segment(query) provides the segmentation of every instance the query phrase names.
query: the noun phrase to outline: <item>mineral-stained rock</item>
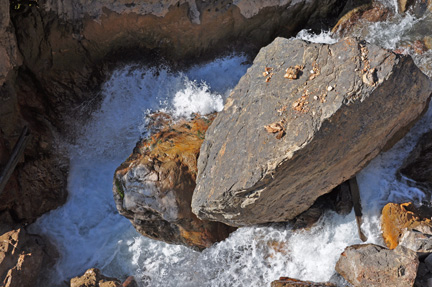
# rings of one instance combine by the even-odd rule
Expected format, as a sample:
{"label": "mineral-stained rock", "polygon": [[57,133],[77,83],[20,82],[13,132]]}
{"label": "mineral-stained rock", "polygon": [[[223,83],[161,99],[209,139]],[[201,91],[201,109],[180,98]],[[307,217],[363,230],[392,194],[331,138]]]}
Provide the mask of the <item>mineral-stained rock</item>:
{"label": "mineral-stained rock", "polygon": [[149,138],[138,143],[133,153],[115,172],[113,190],[117,208],[121,214],[130,219],[135,228],[142,234],[151,238],[175,244],[181,244],[201,249],[208,247],[215,242],[225,239],[233,229],[221,223],[207,221],[198,219],[191,211],[190,205],[197,171],[196,162],[200,147],[206,130],[215,116],[198,117],[188,122],[184,120],[174,124],[163,113],[155,122],[163,127]]}
{"label": "mineral-stained rock", "polygon": [[425,191],[432,191],[432,131],[424,134],[419,140],[417,144],[413,150],[408,156],[399,171],[402,175],[414,180],[415,184],[419,187]]}
{"label": "mineral-stained rock", "polygon": [[[410,56],[400,56],[375,46],[348,37],[333,45],[307,43],[301,40],[277,38],[273,43],[262,49],[227,101],[224,108],[207,131],[198,162],[198,179],[192,202],[192,211],[203,219],[214,220],[237,226],[271,222],[287,221],[309,208],[317,198],[354,175],[381,151],[389,148],[405,134],[426,108],[432,91],[431,81],[414,64]],[[296,65],[304,66],[303,73],[298,79],[284,79],[285,68]],[[273,123],[280,123],[284,132],[279,139],[277,134],[268,132],[265,127]],[[271,79],[262,75],[266,68],[271,68]],[[364,83],[363,76],[370,72],[371,83]]]}
{"label": "mineral-stained rock", "polygon": [[271,287],[295,287],[299,286],[310,287],[335,287],[337,286],[331,283],[320,283],[308,281],[303,281],[287,277],[282,277],[278,280],[276,280],[271,283]]}
{"label": "mineral-stained rock", "polygon": [[[430,219],[430,212],[425,214],[426,210],[424,209],[417,208],[411,203],[396,204],[394,203],[389,203],[382,209],[382,221],[381,226],[384,240],[388,248],[393,249],[399,244],[401,237],[406,230],[412,230],[414,229],[422,233],[432,235],[432,222]],[[405,243],[412,246],[409,242],[408,238],[405,238]],[[415,244],[420,244],[420,241]],[[413,250],[417,251],[415,247]]]}
{"label": "mineral-stained rock", "polygon": [[48,260],[42,246],[43,241],[40,237],[28,235],[23,228],[19,228],[0,235],[0,278],[1,286],[8,287],[32,287],[37,286],[36,283],[42,267],[47,264]]}
{"label": "mineral-stained rock", "polygon": [[357,287],[392,286],[396,287],[409,286],[413,286],[417,273],[419,261],[415,252],[404,247],[400,246],[393,250],[373,244],[367,244],[363,245],[355,245],[347,247],[341,255],[336,265],[336,271],[344,277],[350,283]]}

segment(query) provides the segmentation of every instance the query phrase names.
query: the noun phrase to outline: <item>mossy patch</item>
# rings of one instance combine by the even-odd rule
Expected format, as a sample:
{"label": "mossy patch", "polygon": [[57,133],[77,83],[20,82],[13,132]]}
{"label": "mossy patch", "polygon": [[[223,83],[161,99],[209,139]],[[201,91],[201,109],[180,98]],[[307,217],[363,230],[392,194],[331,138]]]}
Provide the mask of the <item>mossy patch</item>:
{"label": "mossy patch", "polygon": [[115,180],[115,184],[117,192],[121,199],[124,199],[124,190],[122,185],[119,179],[116,178]]}

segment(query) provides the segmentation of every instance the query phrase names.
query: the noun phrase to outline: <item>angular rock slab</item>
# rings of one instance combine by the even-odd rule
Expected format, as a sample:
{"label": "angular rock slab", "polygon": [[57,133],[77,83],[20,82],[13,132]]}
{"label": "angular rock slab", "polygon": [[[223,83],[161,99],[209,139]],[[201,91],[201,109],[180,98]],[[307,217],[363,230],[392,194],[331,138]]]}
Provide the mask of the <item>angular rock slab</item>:
{"label": "angular rock slab", "polygon": [[349,282],[355,286],[369,287],[380,286],[391,286],[396,287],[413,286],[417,274],[417,270],[419,265],[419,261],[415,252],[406,248],[400,246],[393,250],[373,244],[365,244],[363,245],[353,245],[346,248],[342,254],[336,265],[336,271],[344,277]]}
{"label": "angular rock slab", "polygon": [[332,45],[308,43],[300,40],[279,38],[260,51],[252,66],[242,78],[228,99],[223,111],[219,114],[206,133],[206,138],[201,148],[198,164],[198,179],[192,202],[192,210],[200,218],[219,221],[235,226],[240,226],[271,222],[287,221],[309,208],[318,197],[354,175],[384,149],[388,148],[404,135],[426,108],[432,91],[431,82],[414,64],[410,57],[398,55],[373,45],[348,38]]}

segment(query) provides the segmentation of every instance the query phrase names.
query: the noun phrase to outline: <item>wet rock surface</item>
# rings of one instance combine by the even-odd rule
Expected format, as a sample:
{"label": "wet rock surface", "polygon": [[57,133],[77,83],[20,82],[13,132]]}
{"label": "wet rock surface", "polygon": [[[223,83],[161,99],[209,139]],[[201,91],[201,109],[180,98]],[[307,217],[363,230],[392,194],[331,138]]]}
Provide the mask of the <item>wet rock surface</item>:
{"label": "wet rock surface", "polygon": [[[274,42],[260,51],[253,64],[229,97],[223,111],[218,116],[207,131],[198,162],[198,179],[192,202],[192,211],[203,219],[220,221],[233,226],[241,226],[269,222],[288,221],[309,208],[317,198],[354,175],[381,151],[389,148],[405,134],[426,108],[431,94],[431,82],[414,64],[410,57],[397,55],[373,45],[348,38],[333,45],[324,45],[277,38]],[[298,65],[302,70],[298,79],[284,79],[285,70]]]}
{"label": "wet rock surface", "polygon": [[346,279],[350,283],[356,286],[372,287],[373,286],[413,286],[417,275],[417,270],[419,265],[419,261],[415,252],[404,247],[399,247],[393,250],[373,244],[366,244],[364,245],[355,245],[347,247],[342,254],[336,265],[336,271]]}
{"label": "wet rock surface", "polygon": [[364,26],[364,22],[368,22],[372,23],[385,21],[389,17],[393,15],[390,9],[376,3],[369,3],[356,7],[348,12],[342,17],[339,20],[336,24],[332,29],[332,33],[340,37],[344,37],[349,36],[352,31],[360,29]]}
{"label": "wet rock surface", "polygon": [[133,154],[117,169],[114,177],[113,192],[117,208],[120,213],[131,221],[135,228],[142,234],[148,237],[170,243],[186,245],[198,249],[203,249],[226,238],[233,229],[221,223],[202,220],[198,219],[191,211],[191,200],[194,189],[197,170],[196,163],[199,151],[204,135],[214,116],[204,117],[198,116],[190,121],[173,122],[168,115],[160,114],[155,116],[152,126],[156,126],[151,137],[140,141],[135,148]]}
{"label": "wet rock surface", "polygon": [[282,277],[278,280],[276,280],[271,283],[271,287],[294,287],[298,286],[311,287],[336,287],[336,285],[331,283],[320,283],[308,281],[304,281],[291,278],[287,277]]}
{"label": "wet rock surface", "polygon": [[424,191],[430,193],[432,190],[432,132],[427,132],[421,137],[411,153],[410,153],[400,169],[399,170],[400,174],[414,181],[415,182],[410,182]]}

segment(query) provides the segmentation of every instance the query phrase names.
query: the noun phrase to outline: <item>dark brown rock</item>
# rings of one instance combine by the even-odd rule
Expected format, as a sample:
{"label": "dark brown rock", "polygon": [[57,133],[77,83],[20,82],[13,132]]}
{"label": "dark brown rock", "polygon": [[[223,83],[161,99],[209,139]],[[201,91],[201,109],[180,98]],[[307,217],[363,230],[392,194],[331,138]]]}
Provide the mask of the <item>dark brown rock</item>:
{"label": "dark brown rock", "polygon": [[276,280],[271,283],[271,287],[294,287],[298,286],[311,287],[335,287],[337,286],[331,283],[320,283],[308,281],[304,281],[291,278],[287,277],[282,277],[278,280]]}
{"label": "dark brown rock", "polygon": [[27,234],[23,228],[18,229],[12,230],[0,235],[0,281],[4,287],[31,287],[36,286],[42,268],[47,265],[50,259],[48,257],[44,249],[45,245],[41,237]]}
{"label": "dark brown rock", "polygon": [[413,180],[416,186],[427,192],[428,191],[432,191],[432,131],[424,134],[419,140],[417,144],[413,150],[408,156],[399,170],[400,174]]}
{"label": "dark brown rock", "polygon": [[310,208],[305,211],[297,216],[292,220],[292,227],[295,229],[301,228],[302,229],[306,228],[307,229],[313,226],[321,217],[325,211],[332,210],[340,214],[346,215],[350,213],[353,207],[353,202],[351,197],[351,193],[348,182],[345,182],[340,185],[336,187],[333,191],[329,193],[319,197]]}
{"label": "dark brown rock", "polygon": [[190,121],[182,120],[176,123],[172,122],[167,115],[161,114],[155,119],[156,129],[150,138],[140,141],[135,148],[133,153],[116,171],[114,178],[113,191],[116,204],[119,213],[128,218],[139,232],[148,237],[170,243],[186,245],[198,249],[203,249],[226,238],[233,228],[217,222],[212,222],[198,219],[191,211],[191,200],[197,172],[196,163],[199,151],[205,132],[213,119],[214,115],[207,117],[197,117]]}
{"label": "dark brown rock", "polygon": [[364,245],[355,245],[347,247],[336,264],[336,271],[346,279],[350,283],[357,287],[392,286],[396,287],[409,286],[413,286],[417,274],[417,270],[419,265],[419,261],[415,252],[404,247],[398,247],[394,250],[390,250],[384,247],[372,244],[366,244]]}
{"label": "dark brown rock", "polygon": [[[234,226],[240,226],[270,222],[287,221],[308,209],[317,198],[353,176],[381,151],[389,148],[406,133],[427,107],[431,93],[431,81],[414,64],[411,58],[396,55],[379,47],[347,38],[333,45],[307,43],[303,41],[278,38],[270,45],[262,49],[227,101],[224,108],[207,131],[198,162],[198,179],[192,202],[192,211],[203,219],[219,221]],[[286,68],[297,65],[303,66],[303,74],[297,79],[292,80],[284,78]],[[278,139],[278,133],[271,133],[264,127],[278,123],[283,127],[283,135]],[[271,68],[271,78],[262,75],[266,68]],[[364,76],[370,73],[371,82],[364,82]]]}

